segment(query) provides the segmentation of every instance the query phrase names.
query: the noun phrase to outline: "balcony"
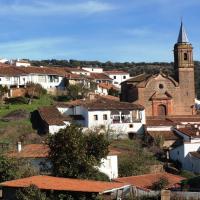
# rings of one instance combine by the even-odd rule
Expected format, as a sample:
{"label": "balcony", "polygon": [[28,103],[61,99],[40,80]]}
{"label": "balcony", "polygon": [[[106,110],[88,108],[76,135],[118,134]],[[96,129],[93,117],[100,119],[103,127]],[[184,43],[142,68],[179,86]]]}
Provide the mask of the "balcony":
{"label": "balcony", "polygon": [[132,117],[130,113],[130,111],[112,111],[111,114],[112,123],[114,124],[119,123],[131,123],[132,121]]}

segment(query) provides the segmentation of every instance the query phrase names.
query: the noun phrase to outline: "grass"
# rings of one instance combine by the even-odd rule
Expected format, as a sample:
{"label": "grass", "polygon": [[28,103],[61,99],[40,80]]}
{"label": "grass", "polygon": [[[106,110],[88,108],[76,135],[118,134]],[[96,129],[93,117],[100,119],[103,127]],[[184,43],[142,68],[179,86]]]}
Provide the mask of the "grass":
{"label": "grass", "polygon": [[[30,121],[30,119],[25,119],[23,120],[15,120],[6,122],[0,120],[0,142],[6,142],[10,143],[14,145],[19,139],[20,138],[29,138],[29,140],[39,137],[36,132],[36,131],[32,129],[32,125]],[[0,118],[4,116],[13,111],[21,109],[26,111],[31,112],[42,106],[48,106],[52,104],[53,102],[52,98],[48,95],[44,95],[39,99],[34,99],[31,104],[12,104],[1,106],[0,113]]]}
{"label": "grass", "polygon": [[44,95],[43,97],[42,95],[40,99],[34,99],[32,103],[30,104],[15,104],[1,107],[0,112],[0,117],[4,116],[12,111],[20,109],[28,110],[26,111],[31,112],[37,109],[38,107],[43,106],[47,106],[52,104],[53,102],[52,98],[48,95]]}
{"label": "grass", "polygon": [[122,153],[118,155],[119,163],[119,176],[124,176],[139,175],[147,173],[151,173],[151,167],[162,164],[156,158],[153,153],[151,153],[147,147],[143,147],[142,144],[141,140],[137,139],[133,140],[126,139],[120,140],[114,140],[111,144],[111,146],[120,152]]}

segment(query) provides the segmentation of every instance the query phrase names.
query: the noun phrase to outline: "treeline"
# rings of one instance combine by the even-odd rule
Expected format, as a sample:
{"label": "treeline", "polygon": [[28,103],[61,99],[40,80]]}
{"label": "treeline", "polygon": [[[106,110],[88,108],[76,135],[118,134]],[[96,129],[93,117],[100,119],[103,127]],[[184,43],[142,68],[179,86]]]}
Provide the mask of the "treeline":
{"label": "treeline", "polygon": [[[155,74],[161,71],[168,74],[173,77],[174,75],[173,62],[154,62],[150,63],[142,62],[135,63],[137,62],[124,62],[122,63],[118,62],[114,62],[106,61],[108,62],[90,61],[69,60],[61,60],[51,59],[51,60],[31,61],[30,61],[33,66],[55,66],[78,67],[76,66],[85,67],[91,66],[94,67],[101,67],[105,70],[114,70],[112,69],[123,70],[129,72],[131,76],[134,76],[143,73],[151,74]],[[196,93],[198,98],[200,98],[200,61],[195,61],[195,77]]]}

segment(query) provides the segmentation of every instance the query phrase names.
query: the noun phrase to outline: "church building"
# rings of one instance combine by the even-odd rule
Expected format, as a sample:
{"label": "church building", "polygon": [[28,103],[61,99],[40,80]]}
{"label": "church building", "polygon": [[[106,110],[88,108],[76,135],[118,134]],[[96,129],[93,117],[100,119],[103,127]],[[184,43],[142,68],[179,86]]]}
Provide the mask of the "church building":
{"label": "church building", "polygon": [[174,46],[174,63],[175,77],[173,78],[168,75],[161,72],[155,75],[142,74],[134,77],[125,81],[121,85],[121,101],[131,102],[140,104],[144,106],[146,111],[146,116],[163,116],[186,115],[194,115],[195,113],[194,109],[195,97],[194,69],[193,54],[193,48],[188,39],[186,32],[184,27],[182,22],[177,42]]}

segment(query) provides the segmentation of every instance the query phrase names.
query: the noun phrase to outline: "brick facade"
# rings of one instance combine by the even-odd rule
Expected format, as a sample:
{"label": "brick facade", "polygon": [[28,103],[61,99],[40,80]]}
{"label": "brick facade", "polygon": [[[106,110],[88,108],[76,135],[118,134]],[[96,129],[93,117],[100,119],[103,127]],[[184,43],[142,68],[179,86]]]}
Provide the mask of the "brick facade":
{"label": "brick facade", "polygon": [[174,47],[174,54],[175,62],[174,66],[175,72],[175,79],[166,75],[162,73],[155,75],[149,75],[143,74],[132,78],[122,83],[121,92],[121,101],[126,101],[140,104],[144,106],[146,112],[146,116],[176,115],[193,115],[194,113],[195,94],[194,77],[194,65],[193,60],[192,45],[188,43],[177,43]]}

